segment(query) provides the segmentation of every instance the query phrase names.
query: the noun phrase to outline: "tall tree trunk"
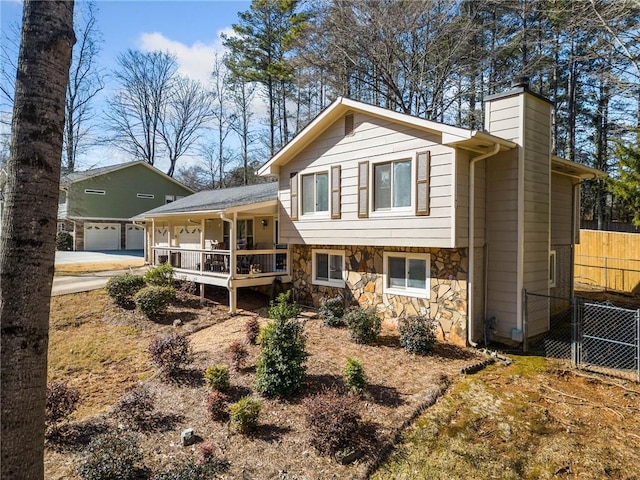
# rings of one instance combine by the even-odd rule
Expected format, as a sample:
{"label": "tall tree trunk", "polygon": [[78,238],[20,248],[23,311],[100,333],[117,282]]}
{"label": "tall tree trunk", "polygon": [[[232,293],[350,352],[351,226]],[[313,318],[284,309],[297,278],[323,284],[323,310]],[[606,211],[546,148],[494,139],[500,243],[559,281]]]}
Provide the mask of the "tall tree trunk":
{"label": "tall tree trunk", "polygon": [[11,147],[8,169],[8,184],[0,245],[1,428],[0,457],[2,480],[28,479],[44,479],[44,446],[49,307],[54,265],[56,223],[66,92],[72,47],[75,40],[73,29],[73,1],[46,1],[25,0],[21,44],[14,101]]}

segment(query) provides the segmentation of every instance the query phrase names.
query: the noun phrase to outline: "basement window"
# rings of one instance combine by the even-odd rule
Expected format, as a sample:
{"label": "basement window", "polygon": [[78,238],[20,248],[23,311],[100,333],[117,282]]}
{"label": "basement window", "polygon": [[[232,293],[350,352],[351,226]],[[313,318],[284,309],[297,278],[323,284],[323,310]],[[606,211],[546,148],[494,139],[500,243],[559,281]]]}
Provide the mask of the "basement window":
{"label": "basement window", "polygon": [[105,190],[91,189],[85,189],[84,192],[85,194],[98,195],[104,195],[106,194]]}
{"label": "basement window", "polygon": [[137,198],[146,199],[154,199],[154,194],[142,193],[137,193]]}

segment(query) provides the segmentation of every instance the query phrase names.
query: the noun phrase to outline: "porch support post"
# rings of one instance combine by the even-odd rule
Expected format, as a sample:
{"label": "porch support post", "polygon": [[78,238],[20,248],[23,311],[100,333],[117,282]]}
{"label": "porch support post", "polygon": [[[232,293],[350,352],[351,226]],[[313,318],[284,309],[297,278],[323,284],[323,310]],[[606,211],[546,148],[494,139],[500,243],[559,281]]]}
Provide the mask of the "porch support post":
{"label": "porch support post", "polygon": [[200,283],[200,302],[203,303],[204,303],[205,297],[205,285],[204,283]]}
{"label": "porch support post", "polygon": [[150,265],[155,266],[155,249],[154,251],[155,243],[155,230],[156,232],[155,223],[155,218],[152,218],[151,223],[151,235],[146,237],[149,238],[150,236],[150,244],[148,250],[148,256],[147,260]]}
{"label": "porch support post", "polygon": [[237,313],[236,312],[237,292],[235,287],[231,286],[228,287],[229,293],[229,313],[233,314]]}

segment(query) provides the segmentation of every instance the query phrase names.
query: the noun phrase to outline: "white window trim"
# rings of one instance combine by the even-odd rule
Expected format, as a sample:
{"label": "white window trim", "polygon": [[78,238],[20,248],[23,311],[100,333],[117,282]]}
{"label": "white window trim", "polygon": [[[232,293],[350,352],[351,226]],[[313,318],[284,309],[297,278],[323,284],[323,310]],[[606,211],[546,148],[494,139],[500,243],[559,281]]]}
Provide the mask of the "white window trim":
{"label": "white window trim", "polygon": [[[428,299],[430,298],[431,288],[431,255],[427,253],[386,252],[383,252],[383,294],[397,295]],[[388,286],[388,257],[401,257],[407,259],[414,259],[426,261],[426,282],[425,289],[420,289],[409,287],[405,288],[391,287]]]}
{"label": "white window trim", "polygon": [[154,194],[142,193],[137,193],[137,198],[146,199],[154,199],[155,197],[155,195]]}
{"label": "white window trim", "polygon": [[[324,169],[314,169],[306,170],[297,174],[298,188],[298,202],[299,220],[306,219],[330,218],[330,213],[332,209],[331,198],[331,176],[330,169],[322,168]],[[329,208],[325,211],[317,211],[304,213],[303,209],[303,200],[304,196],[303,181],[304,176],[312,175],[314,176],[318,174],[326,174],[328,181],[327,204]],[[314,184],[314,200],[317,205],[317,191]]]}
{"label": "white window trim", "polygon": [[[345,266],[345,254],[344,250],[312,249],[312,284],[316,285],[343,288],[345,287],[345,279],[346,275]],[[342,279],[340,280],[333,279],[325,280],[316,278],[317,267],[316,262],[316,254],[326,254],[336,256],[340,256],[342,260]]]}
{"label": "white window trim", "polygon": [[85,189],[84,192],[85,194],[98,195],[104,195],[106,194],[105,190],[91,189]]}
{"label": "white window trim", "polygon": [[[416,188],[415,183],[415,166],[417,152],[403,152],[400,154],[386,155],[369,162],[369,187],[370,191],[369,198],[369,218],[395,216],[398,214],[414,214]],[[388,163],[399,162],[397,161],[410,160],[411,186],[410,205],[405,207],[392,207],[388,209],[375,210],[375,166]]]}
{"label": "white window trim", "polygon": [[549,288],[556,288],[557,278],[557,256],[555,250],[550,250],[549,255],[549,265],[550,269],[549,276]]}

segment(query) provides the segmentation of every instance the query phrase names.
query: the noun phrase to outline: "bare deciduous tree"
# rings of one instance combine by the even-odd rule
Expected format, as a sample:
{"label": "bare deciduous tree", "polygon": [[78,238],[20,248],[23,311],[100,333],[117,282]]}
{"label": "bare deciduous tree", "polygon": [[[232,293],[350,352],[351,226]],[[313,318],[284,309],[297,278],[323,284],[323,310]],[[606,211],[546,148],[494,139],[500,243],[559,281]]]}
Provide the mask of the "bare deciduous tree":
{"label": "bare deciduous tree", "polygon": [[118,84],[118,90],[112,99],[106,114],[107,125],[112,134],[109,140],[112,145],[137,159],[141,159],[152,165],[156,162],[157,151],[161,140],[160,132],[162,119],[174,85],[178,66],[175,57],[165,52],[156,51],[147,53],[129,50],[118,57],[118,70],[113,74]]}
{"label": "bare deciduous tree", "polygon": [[80,8],[76,10],[75,27],[78,41],[74,47],[66,98],[66,108],[64,138],[63,172],[70,173],[76,169],[77,157],[86,145],[92,127],[90,123],[94,115],[92,102],[96,96],[104,87],[104,75],[97,62],[99,53],[101,49],[101,37],[97,28],[96,9],[95,3],[91,2],[82,3]]}
{"label": "bare deciduous tree", "polygon": [[73,29],[73,1],[24,1],[22,33],[14,100],[10,154],[0,247],[0,292],[1,412],[0,459],[2,479],[44,479],[44,446],[49,307],[54,265],[56,223],[66,92],[72,48],[75,41]]}

